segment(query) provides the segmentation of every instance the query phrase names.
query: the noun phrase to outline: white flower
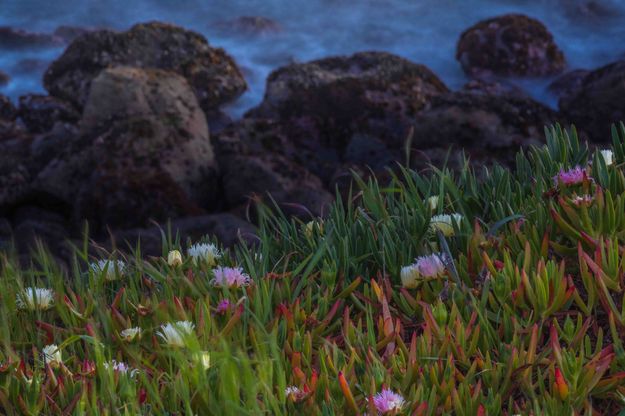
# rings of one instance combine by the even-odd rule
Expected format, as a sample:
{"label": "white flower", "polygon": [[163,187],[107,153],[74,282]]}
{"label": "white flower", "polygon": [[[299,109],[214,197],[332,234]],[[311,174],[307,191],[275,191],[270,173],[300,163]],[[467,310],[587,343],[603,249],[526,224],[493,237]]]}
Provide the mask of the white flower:
{"label": "white flower", "polygon": [[600,153],[602,156],[607,167],[613,164],[613,154],[612,150],[608,149],[604,149],[600,151]]}
{"label": "white flower", "polygon": [[188,338],[192,336],[195,326],[191,321],[179,321],[174,323],[169,323],[161,325],[161,331],[157,332],[157,335],[161,337],[165,342],[167,344],[171,346],[182,347],[186,345]]}
{"label": "white flower", "polygon": [[443,276],[445,272],[444,255],[439,253],[427,256],[423,256],[416,259],[415,263],[401,268],[400,275],[403,287],[408,288],[416,288],[420,280],[425,279],[434,279]]}
{"label": "white flower", "polygon": [[168,254],[167,263],[168,261],[169,266],[175,267],[180,265],[183,263],[182,256],[181,252],[178,250],[171,250]]}
{"label": "white flower", "polygon": [[53,368],[58,368],[62,362],[62,355],[61,351],[56,344],[51,344],[45,346],[42,351],[44,360],[44,362]]}
{"label": "white flower", "polygon": [[122,260],[100,260],[90,264],[90,268],[95,274],[99,274],[106,273],[105,276],[106,280],[112,281],[117,279],[118,275],[123,275],[126,265]]}
{"label": "white flower", "polygon": [[454,229],[454,224],[459,225],[463,220],[464,218],[461,214],[456,213],[449,215],[445,214],[433,216],[430,222],[430,227],[433,231],[440,230],[444,236],[453,236],[455,232]]}
{"label": "white flower", "polygon": [[121,338],[128,342],[132,342],[137,336],[140,340],[142,329],[139,327],[132,327],[122,330],[120,333]]}
{"label": "white flower", "polygon": [[301,396],[303,392],[296,386],[287,386],[285,389],[285,394],[287,398],[295,401]]}
{"label": "white flower", "polygon": [[137,369],[133,369],[123,362],[118,362],[115,360],[110,360],[112,361],[103,363],[104,369],[111,369],[115,372],[120,374],[127,375],[132,378],[136,375],[138,371]]}
{"label": "white flower", "polygon": [[419,273],[418,268],[416,264],[405,266],[401,268],[400,275],[403,287],[408,288],[415,288],[418,286],[419,278]]}
{"label": "white flower", "polygon": [[429,206],[430,210],[434,211],[436,210],[438,206],[439,198],[438,196],[430,196],[427,201],[427,205]]}
{"label": "white flower", "polygon": [[217,261],[222,255],[220,251],[215,244],[207,243],[198,243],[189,247],[187,251],[188,255],[192,257],[193,261],[196,265],[201,261],[205,262],[210,268],[216,265]]}
{"label": "white flower", "polygon": [[28,287],[22,293],[18,293],[16,297],[16,304],[19,309],[24,310],[29,310],[33,311],[38,310],[46,310],[52,307],[54,300],[54,291],[50,289],[40,288]]}

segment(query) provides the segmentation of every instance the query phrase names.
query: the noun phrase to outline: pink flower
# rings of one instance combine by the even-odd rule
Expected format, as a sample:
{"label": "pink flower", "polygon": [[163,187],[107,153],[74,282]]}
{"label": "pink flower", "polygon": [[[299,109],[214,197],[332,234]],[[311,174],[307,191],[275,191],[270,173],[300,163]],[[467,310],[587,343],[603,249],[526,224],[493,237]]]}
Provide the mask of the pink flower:
{"label": "pink flower", "polygon": [[231,306],[231,302],[227,299],[222,299],[217,306],[216,311],[219,314],[224,314],[229,310]]}
{"label": "pink flower", "polygon": [[578,166],[567,171],[561,170],[557,175],[553,177],[554,184],[556,185],[562,184],[567,186],[574,185],[582,183],[584,179],[588,179],[586,170]]}
{"label": "pink flower", "polygon": [[230,267],[221,267],[221,266],[214,269],[214,279],[211,280],[211,283],[216,286],[226,287],[237,287],[246,286],[250,284],[251,280],[250,276],[244,273],[243,269],[239,267],[234,268]]}
{"label": "pink flower", "polygon": [[443,262],[443,258],[444,258],[442,254],[432,254],[432,255],[420,257],[416,259],[416,264],[419,272],[421,276],[428,278],[433,278],[441,276],[445,273],[445,266]]}
{"label": "pink flower", "polygon": [[374,396],[373,399],[374,404],[379,413],[384,414],[394,411],[400,411],[405,404],[405,401],[403,397],[389,389],[383,389],[382,391]]}

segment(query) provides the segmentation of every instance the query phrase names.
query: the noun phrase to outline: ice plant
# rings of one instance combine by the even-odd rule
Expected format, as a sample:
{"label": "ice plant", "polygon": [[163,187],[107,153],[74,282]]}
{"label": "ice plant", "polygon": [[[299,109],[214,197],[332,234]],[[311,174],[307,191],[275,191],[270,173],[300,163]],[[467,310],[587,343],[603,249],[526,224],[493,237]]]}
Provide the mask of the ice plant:
{"label": "ice plant", "polygon": [[120,336],[123,340],[127,342],[131,342],[135,340],[136,339],[140,339],[142,330],[140,327],[132,327],[123,330],[120,332]]}
{"label": "ice plant", "polygon": [[22,293],[18,293],[16,297],[16,304],[18,309],[34,311],[37,310],[46,310],[52,307],[54,302],[54,290],[43,288],[27,287]]}
{"label": "ice plant", "polygon": [[222,299],[217,306],[216,311],[219,314],[225,314],[231,307],[231,302],[227,299]]}
{"label": "ice plant", "polygon": [[245,286],[249,285],[251,281],[250,276],[245,273],[242,268],[238,267],[234,268],[230,267],[216,267],[213,272],[215,277],[211,280],[211,284],[222,287],[238,287]]}
{"label": "ice plant", "polygon": [[448,215],[449,214],[444,214],[433,216],[430,221],[430,229],[433,231],[441,231],[445,237],[453,236],[455,232],[454,228],[454,224],[459,225],[462,221],[464,217],[461,214],[455,213]]}
{"label": "ice plant", "polygon": [[178,250],[171,250],[168,254],[167,261],[169,266],[175,267],[181,265],[183,261],[181,252]]}
{"label": "ice plant", "polygon": [[299,400],[303,393],[301,389],[296,386],[292,385],[291,386],[287,386],[285,389],[285,396],[286,396],[288,400],[297,401]]}
{"label": "ice plant", "polygon": [[109,369],[113,370],[114,372],[122,375],[126,375],[130,377],[134,377],[138,371],[137,369],[133,369],[123,362],[118,362],[115,360],[111,360],[111,361],[103,363],[104,368],[108,370]]}
{"label": "ice plant", "polygon": [[588,179],[587,173],[585,169],[581,168],[580,166],[576,166],[575,168],[567,170],[562,169],[557,175],[553,177],[554,184],[557,186],[561,184],[566,186],[570,186],[580,184],[586,179]]}
{"label": "ice plant", "polygon": [[382,391],[374,396],[373,399],[374,404],[377,410],[381,414],[387,414],[393,412],[398,412],[402,409],[405,404],[405,401],[403,397],[389,389],[383,389]]}
{"label": "ice plant", "polygon": [[48,365],[53,368],[58,368],[62,362],[62,354],[60,348],[55,344],[51,344],[45,346],[42,351],[44,362]]}
{"label": "ice plant", "polygon": [[604,149],[600,151],[601,156],[602,156],[606,166],[609,166],[613,164],[613,154],[612,150],[608,149]]}
{"label": "ice plant", "polygon": [[402,285],[406,288],[416,288],[421,280],[425,279],[427,280],[439,278],[445,274],[445,266],[443,260],[444,259],[443,254],[439,253],[429,255],[417,258],[414,263],[401,269],[400,274]]}
{"label": "ice plant", "polygon": [[591,195],[586,195],[588,194],[580,196],[575,196],[572,200],[573,204],[580,207],[582,206],[586,206],[587,207],[591,205],[594,199],[595,198]]}
{"label": "ice plant", "polygon": [[217,263],[217,259],[221,258],[222,254],[216,245],[211,243],[197,243],[188,248],[187,252],[189,256],[191,256],[194,264],[197,265],[201,263],[204,263],[210,267],[214,267]]}
{"label": "ice plant", "polygon": [[159,335],[167,345],[177,347],[184,347],[187,343],[188,339],[192,336],[196,325],[189,321],[179,321],[174,323],[169,323],[161,325],[161,330],[156,333]]}
{"label": "ice plant", "polygon": [[209,369],[211,364],[210,356],[209,352],[205,351],[200,351],[197,356],[197,359],[202,366],[205,370]]}
{"label": "ice plant", "polygon": [[568,397],[569,391],[568,386],[560,369],[556,367],[555,372],[555,381],[554,386],[560,398],[564,400]]}
{"label": "ice plant", "polygon": [[437,196],[432,196],[428,198],[427,203],[427,204],[430,209],[430,210],[434,211],[437,209],[439,201],[439,197]]}
{"label": "ice plant", "polygon": [[309,238],[311,238],[315,229],[317,229],[319,233],[323,233],[323,223],[319,221],[313,220],[310,221],[304,225],[304,234]]}
{"label": "ice plant", "polygon": [[99,260],[90,264],[90,268],[94,273],[99,274],[105,273],[105,279],[111,281],[115,280],[119,275],[123,274],[126,267],[126,264],[121,260]]}

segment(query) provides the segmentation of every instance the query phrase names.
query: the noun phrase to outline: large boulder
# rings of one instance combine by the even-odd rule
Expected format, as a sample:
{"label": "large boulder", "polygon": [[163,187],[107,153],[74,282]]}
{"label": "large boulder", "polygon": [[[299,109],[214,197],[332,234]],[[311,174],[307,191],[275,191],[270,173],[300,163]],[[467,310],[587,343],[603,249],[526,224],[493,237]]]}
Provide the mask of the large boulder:
{"label": "large boulder", "polygon": [[456,56],[465,72],[472,76],[480,77],[493,75],[512,76],[543,76],[557,74],[563,71],[566,65],[564,55],[555,43],[552,35],[540,21],[521,14],[509,14],[481,21],[463,32],[458,42]]}
{"label": "large boulder", "polygon": [[[13,125],[0,119],[0,213],[4,212],[18,202],[28,194],[32,177],[28,164],[30,149],[30,140],[16,133],[15,137],[7,138],[2,137],[2,124]],[[6,131],[5,134],[9,135]]]}
{"label": "large boulder", "polygon": [[281,134],[287,137],[298,161],[324,180],[328,181],[336,165],[342,163],[347,149],[354,135],[374,137],[389,151],[400,148],[407,137],[416,114],[427,106],[432,98],[449,90],[426,66],[413,63],[395,55],[381,52],[364,52],[345,57],[333,57],[302,64],[293,64],[274,71],[268,78],[265,96],[261,104],[247,113],[245,117],[271,119],[281,122]]}
{"label": "large boulder", "polygon": [[127,66],[145,68],[155,68],[173,71],[186,78],[196,95],[201,107],[206,111],[213,110],[221,105],[237,98],[246,88],[246,82],[234,61],[223,49],[210,47],[206,39],[199,34],[168,24],[153,22],[133,26],[130,30],[123,32],[101,30],[83,34],[71,43],[60,58],[53,62],[44,75],[44,87],[53,95],[72,102],[79,107],[83,107],[87,101],[91,83],[103,69],[118,66]]}
{"label": "large boulder", "polygon": [[139,226],[157,220],[186,215],[196,215],[201,212],[200,208],[211,205],[217,186],[217,167],[210,141],[206,119],[187,81],[175,73],[160,70],[123,67],[114,67],[103,71],[93,82],[80,125],[80,134],[72,140],[68,140],[37,177],[34,186],[39,192],[46,192],[72,204],[76,221],[85,218],[100,224],[115,227]]}
{"label": "large boulder", "polygon": [[14,120],[17,115],[17,111],[15,107],[9,98],[5,96],[0,94],[0,120],[6,120],[10,121]]}
{"label": "large boulder", "polygon": [[610,131],[611,124],[625,120],[625,103],[623,99],[625,92],[625,61],[619,61],[593,71],[583,77],[578,87],[571,93],[562,97],[559,103],[560,109],[565,116],[581,130],[587,134],[590,139],[597,142],[607,142],[611,140]]}
{"label": "large boulder", "polygon": [[498,162],[511,165],[519,148],[542,143],[544,139],[544,127],[558,121],[558,115],[547,107],[527,97],[509,93],[494,95],[486,93],[461,91],[444,94],[433,99],[430,108],[417,115],[412,143],[414,151],[410,163],[417,168],[424,168],[430,163],[440,166],[445,159],[449,148],[453,150],[451,163],[460,162],[456,157],[463,148],[474,162]]}
{"label": "large boulder", "polygon": [[323,188],[321,180],[302,167],[294,163],[287,158],[278,154],[267,153],[262,155],[252,156],[234,156],[222,162],[224,195],[229,206],[245,205],[253,196],[271,205],[268,195],[285,211],[292,214],[319,216],[328,211],[328,207],[333,201],[333,196]]}
{"label": "large boulder", "polygon": [[75,123],[79,120],[80,114],[70,103],[54,97],[36,94],[28,94],[19,98],[19,105],[18,114],[30,132],[37,133],[47,132],[52,129],[56,122],[62,122]]}

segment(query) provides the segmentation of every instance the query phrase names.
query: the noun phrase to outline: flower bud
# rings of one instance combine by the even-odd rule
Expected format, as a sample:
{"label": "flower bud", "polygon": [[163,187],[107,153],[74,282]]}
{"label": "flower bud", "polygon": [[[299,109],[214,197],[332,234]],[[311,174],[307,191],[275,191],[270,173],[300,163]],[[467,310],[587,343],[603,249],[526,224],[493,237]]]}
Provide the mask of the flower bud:
{"label": "flower bud", "polygon": [[179,266],[181,265],[183,261],[181,252],[177,250],[171,250],[168,254],[167,261],[170,266],[174,267]]}

